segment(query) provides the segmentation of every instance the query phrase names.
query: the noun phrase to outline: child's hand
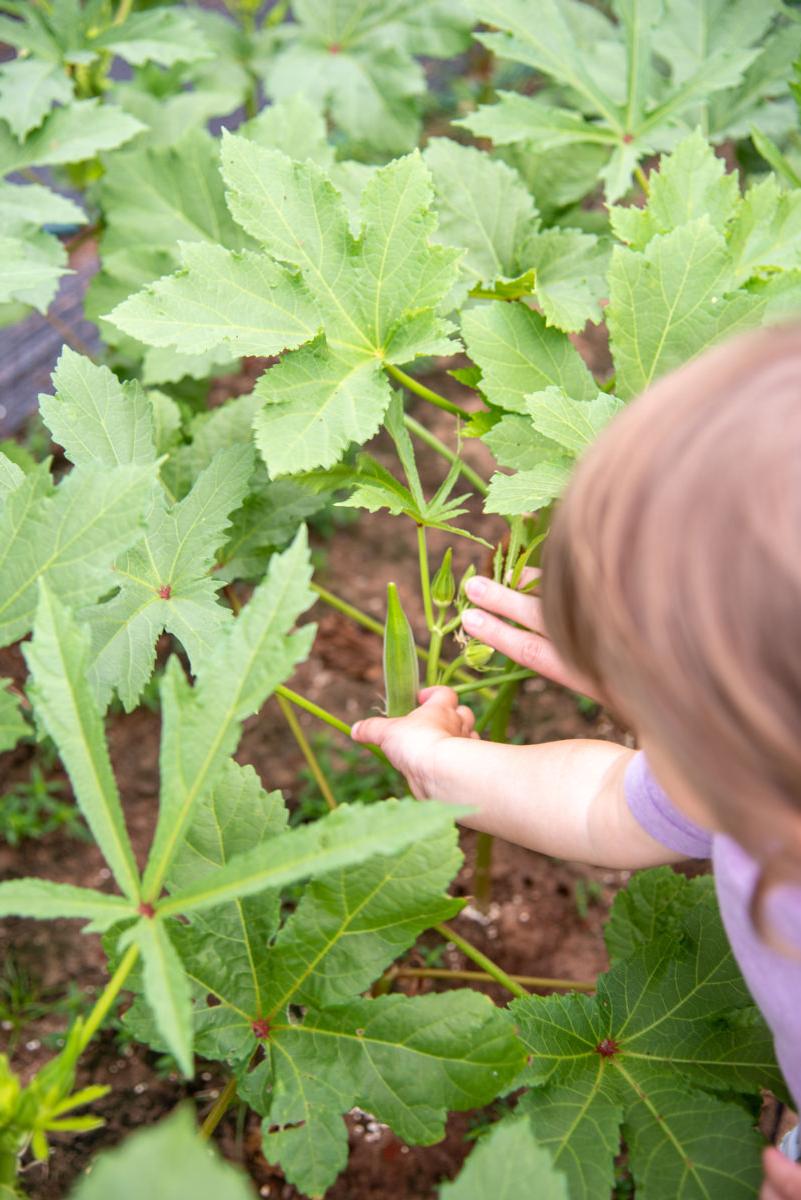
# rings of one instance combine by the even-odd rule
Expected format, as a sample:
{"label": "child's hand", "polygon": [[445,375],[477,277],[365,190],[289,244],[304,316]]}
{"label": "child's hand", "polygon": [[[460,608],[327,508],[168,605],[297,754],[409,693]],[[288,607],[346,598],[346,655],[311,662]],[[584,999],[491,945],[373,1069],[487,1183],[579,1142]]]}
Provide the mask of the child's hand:
{"label": "child's hand", "polygon": [[474,715],[468,707],[459,704],[457,694],[450,688],[438,686],[422,690],[419,694],[420,706],[404,717],[398,718],[371,717],[352,726],[351,735],[355,741],[362,743],[371,742],[381,747],[394,766],[404,774],[414,795],[421,800],[436,794],[436,776],[435,763],[438,745],[452,738],[478,737],[473,731]]}
{"label": "child's hand", "polygon": [[[468,581],[465,589],[468,597],[477,607],[464,611],[461,621],[466,632],[504,654],[516,662],[535,671],[554,681],[593,698],[592,686],[563,664],[547,635],[544,625],[540,599],[512,589],[481,576],[475,576]],[[528,568],[523,574],[524,583],[537,577],[539,572]],[[523,629],[514,628],[508,621],[521,625]],[[494,613],[508,620],[499,620],[489,613]]]}
{"label": "child's hand", "polygon": [[764,1152],[763,1161],[765,1174],[758,1200],[801,1200],[801,1164],[792,1162],[775,1148],[770,1148]]}

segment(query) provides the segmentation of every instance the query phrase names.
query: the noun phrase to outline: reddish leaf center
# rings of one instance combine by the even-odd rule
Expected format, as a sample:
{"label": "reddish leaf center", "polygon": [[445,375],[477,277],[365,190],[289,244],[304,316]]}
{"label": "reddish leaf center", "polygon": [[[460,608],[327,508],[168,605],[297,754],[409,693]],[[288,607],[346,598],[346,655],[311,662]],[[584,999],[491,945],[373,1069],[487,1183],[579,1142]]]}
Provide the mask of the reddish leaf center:
{"label": "reddish leaf center", "polygon": [[167,600],[171,598],[172,593],[172,589],[170,584],[165,584],[160,586],[157,593],[160,598]]}
{"label": "reddish leaf center", "polygon": [[265,1018],[260,1018],[252,1022],[252,1030],[255,1036],[260,1039],[265,1039],[269,1038],[271,1031],[271,1023]]}
{"label": "reddish leaf center", "polygon": [[604,1057],[610,1058],[616,1055],[620,1049],[619,1045],[613,1038],[604,1038],[595,1048],[597,1053]]}
{"label": "reddish leaf center", "polygon": [[622,140],[624,144],[631,144],[634,139],[632,133],[627,133],[623,135]]}
{"label": "reddish leaf center", "polygon": [[334,55],[338,54],[342,51],[342,47],[340,43],[334,42],[329,45],[328,48],[329,53]]}
{"label": "reddish leaf center", "polygon": [[155,915],[155,910],[152,904],[143,901],[138,907],[138,913],[145,918],[152,919]]}

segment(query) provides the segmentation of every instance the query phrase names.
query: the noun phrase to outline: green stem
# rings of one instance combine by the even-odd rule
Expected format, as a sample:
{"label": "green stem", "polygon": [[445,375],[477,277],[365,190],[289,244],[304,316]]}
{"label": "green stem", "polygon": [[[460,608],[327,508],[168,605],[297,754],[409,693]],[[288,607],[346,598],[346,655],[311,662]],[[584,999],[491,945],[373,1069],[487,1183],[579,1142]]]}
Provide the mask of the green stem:
{"label": "green stem", "polygon": [[462,460],[458,454],[453,451],[412,416],[405,415],[404,422],[408,430],[416,435],[421,441],[451,464],[459,463],[461,474],[483,495],[487,495],[489,490],[488,485],[474,469]]}
{"label": "green stem", "polygon": [[[491,871],[494,840],[491,834],[480,832],[477,838],[474,894],[477,906],[482,913],[487,911],[491,901],[492,888]],[[492,705],[493,710],[489,725],[490,738],[493,742],[501,743],[506,741],[509,718],[518,687],[518,681],[509,681],[501,686]]]}
{"label": "green stem", "polygon": [[435,624],[432,602],[427,547],[426,533],[424,525],[417,525],[417,531],[418,553],[420,578],[426,625],[429,632],[433,631]]}
{"label": "green stem", "polygon": [[279,0],[269,12],[266,19],[265,24],[268,27],[272,27],[282,22],[286,16],[289,6],[289,0]]}
{"label": "green stem", "polygon": [[[447,980],[485,981],[496,978],[486,971],[458,970],[443,968],[413,968],[400,967],[389,970],[390,978],[427,978]],[[510,974],[507,978],[524,987],[563,989],[590,992],[596,990],[597,984],[593,981],[587,981],[557,978]]]}
{"label": "green stem", "polygon": [[330,811],[337,807],[337,803],[317,758],[296,717],[293,708],[283,696],[277,694],[276,699],[317,785]]}
{"label": "green stem", "polygon": [[[273,692],[277,697],[281,697],[319,719],[350,738],[350,726],[326,710],[304,697],[283,685],[278,685]],[[391,765],[382,751],[375,745],[368,743],[361,744],[386,765]]]}
{"label": "green stem", "polygon": [[231,1076],[224,1087],[202,1125],[200,1131],[200,1137],[204,1140],[209,1140],[223,1116],[235,1098],[237,1089],[237,1080],[235,1076]]}
{"label": "green stem", "polygon": [[112,22],[112,26],[117,26],[123,24],[128,18],[131,12],[133,5],[133,0],[120,0],[119,8]]}
{"label": "green stem", "polygon": [[[450,686],[450,682],[453,676],[460,672],[460,668],[464,661],[464,655],[460,655],[449,663],[448,663],[443,674],[442,680],[442,684]],[[483,682],[476,680],[472,680],[471,683],[476,690],[480,690],[486,686]],[[466,683],[461,686],[466,687]]]}
{"label": "green stem", "polygon": [[386,372],[412,392],[437,407],[443,410],[461,418],[465,416],[464,411],[451,401],[435,392],[394,365],[386,362],[383,365]]}
{"label": "green stem", "polygon": [[77,333],[50,310],[44,315],[47,322],[71,348],[91,361],[96,363],[96,357],[92,350]]}
{"label": "green stem", "polygon": [[80,1042],[80,1054],[84,1051],[108,1014],[133,967],[139,955],[139,947],[133,943],[127,949],[116,970],[96,1002],[82,1030]]}
{"label": "green stem", "polygon": [[634,174],[645,196],[648,197],[650,192],[649,182],[641,166],[637,165],[634,170]]}
{"label": "green stem", "polygon": [[511,682],[521,682],[529,678],[533,678],[535,673],[526,669],[518,669],[487,677],[483,680],[476,680],[472,682],[453,685],[453,690],[460,696],[478,690],[487,684],[498,686]]}
{"label": "green stem", "polygon": [[426,682],[427,686],[434,686],[437,682],[437,678],[439,670],[439,661],[443,638],[442,630],[436,626],[431,633],[429,648],[429,654],[426,673]]}
{"label": "green stem", "polygon": [[459,949],[484,972],[514,995],[521,998],[527,998],[528,992],[500,967],[444,922],[433,927],[445,939],[452,942]]}

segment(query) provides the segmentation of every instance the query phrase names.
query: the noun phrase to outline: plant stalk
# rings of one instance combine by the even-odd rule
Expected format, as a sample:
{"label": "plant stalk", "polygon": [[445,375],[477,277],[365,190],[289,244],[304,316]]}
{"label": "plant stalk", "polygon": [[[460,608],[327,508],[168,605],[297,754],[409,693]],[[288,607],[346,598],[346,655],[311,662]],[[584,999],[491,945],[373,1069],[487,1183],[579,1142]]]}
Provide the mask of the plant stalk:
{"label": "plant stalk", "polygon": [[112,22],[112,26],[117,26],[123,24],[128,18],[131,12],[133,5],[133,0],[120,0],[119,8]]}
{"label": "plant stalk", "polygon": [[454,691],[461,696],[480,689],[487,684],[498,686],[511,682],[522,682],[527,679],[535,677],[535,673],[524,668],[519,669],[488,676],[483,680],[477,680],[473,682],[452,685]]}
{"label": "plant stalk", "polygon": [[292,707],[283,696],[277,694],[276,699],[284,717],[296,741],[328,808],[332,810],[338,806],[331,789],[314,751],[309,743]]}
{"label": "plant stalk", "polygon": [[[283,685],[278,685],[274,691],[274,695],[282,698],[316,717],[350,738],[350,726],[326,710],[294,691]],[[386,765],[391,765],[381,749],[370,743],[360,743]]]}
{"label": "plant stalk", "polygon": [[442,631],[437,625],[431,632],[429,647],[429,655],[426,670],[426,685],[430,687],[436,685],[439,671],[439,663],[443,637]]}
{"label": "plant stalk", "polygon": [[430,578],[425,527],[418,524],[417,529],[418,555],[421,588],[427,629],[432,632],[435,625],[431,593]]}
{"label": "plant stalk", "polygon": [[459,463],[461,474],[483,495],[487,495],[489,489],[488,485],[476,471],[422,424],[414,418],[406,414],[403,419],[408,430],[416,435],[421,441],[451,464]]}
{"label": "plant stalk", "polygon": [[[390,969],[390,978],[426,978],[447,980],[476,981],[489,981],[495,978],[486,971],[461,970],[442,968],[413,968],[399,967]],[[597,985],[594,981],[578,980],[511,974],[507,978],[524,987],[563,989],[590,992],[595,990]]]}
{"label": "plant stalk", "polygon": [[462,409],[451,401],[435,392],[393,364],[383,362],[384,370],[410,391],[442,410],[461,418],[465,415]]}
{"label": "plant stalk", "polygon": [[80,1042],[80,1054],[84,1051],[108,1014],[119,994],[139,955],[139,947],[133,943],[127,949],[114,973],[96,1002],[82,1030]]}
{"label": "plant stalk", "polygon": [[[477,906],[481,912],[487,912],[491,901],[492,887],[491,874],[494,839],[489,833],[480,832],[477,840],[474,885],[474,894]],[[508,723],[518,686],[518,681],[510,681],[501,686],[492,705],[493,710],[489,724],[490,740],[497,743],[506,742]]]}
{"label": "plant stalk", "polygon": [[529,994],[523,987],[500,967],[464,938],[445,923],[441,923],[433,927],[444,939],[452,942],[485,973],[518,998],[526,998]]}
{"label": "plant stalk", "polygon": [[648,197],[650,193],[650,188],[648,180],[641,166],[637,165],[634,170],[634,174],[645,196]]}
{"label": "plant stalk", "polygon": [[231,1076],[202,1124],[199,1134],[203,1140],[209,1140],[223,1116],[230,1106],[236,1096],[237,1080],[235,1076]]}

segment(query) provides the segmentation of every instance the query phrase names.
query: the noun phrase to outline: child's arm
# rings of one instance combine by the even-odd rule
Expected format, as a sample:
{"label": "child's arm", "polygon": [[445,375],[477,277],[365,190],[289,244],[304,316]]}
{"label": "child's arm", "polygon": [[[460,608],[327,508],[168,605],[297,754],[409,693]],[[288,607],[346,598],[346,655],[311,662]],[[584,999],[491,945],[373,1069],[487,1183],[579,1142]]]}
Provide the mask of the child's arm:
{"label": "child's arm", "polygon": [[519,746],[482,742],[472,735],[473,716],[450,688],[436,687],[421,692],[422,705],[404,718],[369,718],[358,723],[351,733],[356,741],[378,743],[398,770],[404,773],[415,796],[471,806],[477,811],[461,820],[467,825],[556,857],[619,868],[647,867],[682,859],[648,835],[631,814],[624,795],[623,774],[634,752],[613,743],[590,740],[569,740],[530,746]]}

